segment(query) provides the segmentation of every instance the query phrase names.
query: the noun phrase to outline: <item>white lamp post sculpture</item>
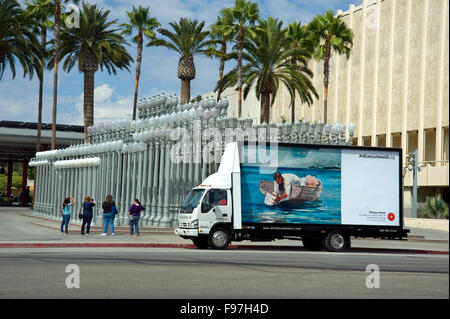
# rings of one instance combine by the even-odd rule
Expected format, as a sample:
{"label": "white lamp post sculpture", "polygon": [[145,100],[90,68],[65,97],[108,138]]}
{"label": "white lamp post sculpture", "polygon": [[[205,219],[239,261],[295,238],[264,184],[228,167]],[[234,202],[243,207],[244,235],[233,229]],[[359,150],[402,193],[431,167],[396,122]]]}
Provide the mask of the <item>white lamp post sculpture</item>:
{"label": "white lamp post sculpture", "polygon": [[[307,143],[318,144],[352,144],[355,128],[353,123],[348,124],[348,136],[347,140],[345,124],[337,123],[308,122],[304,118],[301,122],[278,124],[273,123],[253,123],[252,119],[239,119],[227,116],[229,103],[226,97],[218,101],[211,96],[198,102],[189,102],[181,105],[176,95],[167,96],[163,93],[154,96],[140,99],[137,106],[138,116],[137,120],[121,119],[97,123],[87,128],[89,143],[71,146],[64,149],[40,152],[30,161],[29,166],[36,168],[36,190],[34,209],[35,213],[57,219],[64,197],[73,195],[80,204],[86,195],[95,197],[100,204],[108,194],[112,194],[120,213],[115,220],[118,226],[127,222],[126,213],[134,198],[138,198],[146,209],[141,218],[141,225],[160,227],[174,227],[177,221],[177,213],[188,191],[199,184],[207,176],[217,171],[226,142],[242,140],[258,143],[265,142]],[[101,209],[96,208],[94,215],[94,224],[101,224]],[[76,214],[73,221],[81,223]]]}

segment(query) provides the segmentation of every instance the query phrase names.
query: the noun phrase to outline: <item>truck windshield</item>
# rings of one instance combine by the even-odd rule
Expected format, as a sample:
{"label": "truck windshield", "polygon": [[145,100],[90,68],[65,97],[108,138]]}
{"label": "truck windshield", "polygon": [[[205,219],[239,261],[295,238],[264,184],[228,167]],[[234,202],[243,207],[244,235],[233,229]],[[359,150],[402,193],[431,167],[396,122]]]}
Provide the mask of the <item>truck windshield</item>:
{"label": "truck windshield", "polygon": [[205,189],[194,189],[189,192],[189,193],[184,201],[180,211],[180,213],[192,213],[193,209],[197,206],[204,193]]}

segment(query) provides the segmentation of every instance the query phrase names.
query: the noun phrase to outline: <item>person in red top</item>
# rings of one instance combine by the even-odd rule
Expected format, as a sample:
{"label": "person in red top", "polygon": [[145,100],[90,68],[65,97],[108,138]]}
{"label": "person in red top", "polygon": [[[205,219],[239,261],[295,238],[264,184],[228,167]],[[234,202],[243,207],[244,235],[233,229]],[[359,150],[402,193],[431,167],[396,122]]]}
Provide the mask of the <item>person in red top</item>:
{"label": "person in red top", "polygon": [[218,197],[219,197],[216,205],[220,206],[225,205],[227,205],[226,193],[221,191],[218,192]]}

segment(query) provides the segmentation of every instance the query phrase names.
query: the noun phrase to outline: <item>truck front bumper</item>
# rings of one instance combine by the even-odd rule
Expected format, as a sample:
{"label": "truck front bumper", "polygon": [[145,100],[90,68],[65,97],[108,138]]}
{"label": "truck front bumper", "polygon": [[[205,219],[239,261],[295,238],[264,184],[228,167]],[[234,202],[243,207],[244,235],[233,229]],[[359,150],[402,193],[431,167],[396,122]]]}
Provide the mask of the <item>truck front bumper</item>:
{"label": "truck front bumper", "polygon": [[180,228],[176,228],[174,231],[176,235],[183,236],[194,237],[198,237],[198,229],[192,229]]}

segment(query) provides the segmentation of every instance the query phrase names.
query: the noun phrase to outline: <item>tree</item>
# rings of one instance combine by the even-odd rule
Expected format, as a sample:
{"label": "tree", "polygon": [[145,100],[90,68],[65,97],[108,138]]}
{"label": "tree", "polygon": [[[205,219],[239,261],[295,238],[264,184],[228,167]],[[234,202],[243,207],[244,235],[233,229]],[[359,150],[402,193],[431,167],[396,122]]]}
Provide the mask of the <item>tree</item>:
{"label": "tree", "polygon": [[143,48],[143,43],[144,37],[151,40],[155,39],[155,34],[154,30],[161,25],[156,18],[149,16],[149,7],[144,7],[140,6],[136,9],[134,6],[132,12],[126,12],[130,23],[124,23],[120,25],[125,29],[122,32],[122,34],[131,35],[133,30],[137,30],[137,35],[131,39],[132,41],[137,44],[136,76],[135,85],[135,89],[133,107],[133,112],[132,119],[136,121],[136,109],[138,93],[139,81],[141,69],[141,65]]}
{"label": "tree", "polygon": [[54,19],[53,23],[54,27],[54,33],[53,60],[54,79],[53,84],[53,94],[52,117],[52,129],[51,148],[53,151],[56,147],[56,130],[57,108],[57,94],[58,72],[60,43],[61,21],[61,11],[62,7],[65,3],[72,2],[78,4],[80,0],[54,0]]}
{"label": "tree", "polygon": [[[27,74],[31,80],[35,71],[38,71],[39,65],[38,61],[40,61],[42,54],[39,43],[33,29],[33,20],[24,14],[19,4],[16,0],[0,0],[0,80],[2,79],[4,72],[8,65],[11,71],[13,80],[16,74],[16,62],[18,61],[23,68],[24,78]],[[37,72],[39,77],[40,72]]]}
{"label": "tree", "polygon": [[[229,58],[227,55],[227,43],[233,40],[233,35],[230,29],[224,28],[224,26],[228,26],[231,22],[226,18],[222,16],[218,16],[216,22],[210,26],[211,31],[210,36],[216,45],[219,44],[220,46],[220,51],[216,51],[216,48],[211,54],[211,56],[216,56],[220,58],[219,75],[219,82],[223,79],[225,63]],[[220,90],[217,95],[217,100],[220,100]]]}
{"label": "tree", "polygon": [[36,152],[39,152],[41,147],[40,142],[41,135],[42,115],[43,91],[43,82],[45,65],[45,61],[48,54],[46,47],[47,45],[47,31],[52,25],[50,19],[53,15],[54,9],[52,0],[32,0],[26,2],[26,12],[27,16],[32,17],[35,22],[35,26],[40,35],[41,39],[41,44],[40,44],[43,54],[40,61],[40,72],[39,87],[38,110],[37,132],[36,147]]}
{"label": "tree", "polygon": [[[109,10],[98,9],[96,5],[83,3],[80,18],[79,28],[73,28],[63,27],[61,30],[61,43],[57,59],[64,60],[63,69],[69,73],[77,62],[79,71],[84,73],[84,127],[85,141],[88,142],[87,131],[87,127],[93,125],[94,121],[94,80],[95,72],[100,68],[103,72],[103,67],[110,73],[116,74],[116,68],[123,69],[130,71],[128,67],[133,60],[125,48],[126,42],[120,33],[120,28],[113,29],[112,26],[116,24],[117,20],[108,20]],[[54,61],[50,61],[49,66],[50,67]]]}
{"label": "tree", "polygon": [[55,0],[54,5],[54,38],[53,61],[54,65],[53,66],[54,71],[53,88],[53,93],[52,116],[52,129],[51,148],[53,151],[56,147],[56,129],[57,107],[57,90],[58,72],[58,68],[59,60],[58,62],[60,39],[60,35],[61,21],[60,23],[61,5],[60,0]]}
{"label": "tree", "polygon": [[[289,45],[291,40],[286,35],[286,30],[282,28],[282,22],[269,16],[266,20],[259,20],[259,25],[254,29],[255,35],[244,41],[245,52],[243,54],[243,59],[248,63],[242,67],[243,89],[244,100],[251,89],[255,88],[256,95],[261,101],[261,108],[260,123],[269,122],[270,118],[269,110],[274,101],[281,81],[286,87],[291,97],[297,92],[301,100],[309,105],[314,101],[312,95],[318,96],[310,79],[312,73],[307,66],[308,56],[302,48],[293,48]],[[222,91],[229,87],[235,86],[238,78],[238,69],[236,68],[224,76],[223,80],[218,82],[216,90]],[[292,65],[291,58],[295,56],[298,62]]]}
{"label": "tree", "polygon": [[[304,52],[302,56],[308,59],[311,57],[313,49],[312,50],[311,44],[308,40],[308,30],[306,25],[301,25],[301,22],[295,21],[288,25],[286,35],[290,41],[289,47],[294,48],[298,48],[303,50]],[[291,123],[294,123],[295,119],[295,90],[291,98]],[[297,64],[297,56],[292,56],[290,60],[292,64]]]}
{"label": "tree", "polygon": [[173,22],[169,23],[173,30],[172,32],[164,28],[157,29],[159,33],[167,38],[167,40],[161,39],[156,39],[147,44],[147,46],[163,46],[174,51],[178,52],[181,56],[179,60],[177,73],[178,77],[181,81],[181,93],[180,102],[181,104],[189,102],[190,98],[190,83],[195,77],[195,72],[194,55],[201,54],[207,54],[208,48],[212,43],[212,41],[208,39],[209,31],[205,31],[203,30],[205,23],[204,21],[198,23],[198,21],[185,18],[180,18],[179,22]]}
{"label": "tree", "polygon": [[341,16],[334,16],[333,10],[329,9],[324,15],[316,15],[308,26],[309,34],[309,38],[314,48],[313,58],[324,62],[323,78],[324,82],[324,123],[327,123],[327,99],[329,79],[329,61],[331,56],[333,50],[339,54],[345,54],[347,59],[349,59],[353,43],[353,34],[352,30],[347,28],[345,22],[341,20]]}
{"label": "tree", "polygon": [[228,24],[222,27],[222,32],[229,34],[233,34],[237,43],[237,66],[238,98],[238,117],[240,117],[242,112],[242,95],[243,75],[242,60],[244,45],[244,41],[247,32],[253,35],[252,28],[259,17],[259,8],[257,4],[246,0],[235,0],[235,6],[221,10],[221,14]]}

